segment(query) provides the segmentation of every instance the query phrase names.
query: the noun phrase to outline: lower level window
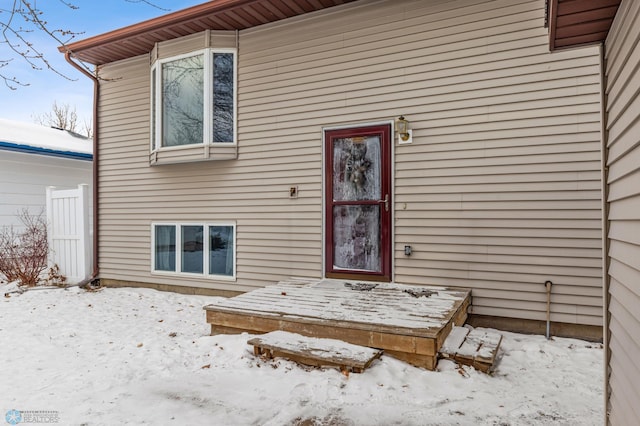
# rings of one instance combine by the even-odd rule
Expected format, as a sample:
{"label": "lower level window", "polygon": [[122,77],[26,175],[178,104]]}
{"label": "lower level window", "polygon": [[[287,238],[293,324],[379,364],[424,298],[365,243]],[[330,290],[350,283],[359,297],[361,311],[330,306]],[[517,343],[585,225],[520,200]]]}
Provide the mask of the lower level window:
{"label": "lower level window", "polygon": [[152,224],[153,241],[152,248],[153,270],[157,272],[166,272],[225,277],[230,278],[235,278],[235,224],[220,224],[216,223],[204,224],[162,224]]}

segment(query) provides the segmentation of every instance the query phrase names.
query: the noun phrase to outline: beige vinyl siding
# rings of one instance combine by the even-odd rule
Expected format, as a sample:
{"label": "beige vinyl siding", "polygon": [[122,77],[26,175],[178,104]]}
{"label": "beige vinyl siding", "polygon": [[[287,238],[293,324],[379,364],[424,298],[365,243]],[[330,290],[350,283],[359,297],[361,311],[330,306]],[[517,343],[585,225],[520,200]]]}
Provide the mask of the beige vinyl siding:
{"label": "beige vinyl siding", "polygon": [[[148,167],[149,59],[145,57],[104,67],[103,74],[125,78],[103,83],[102,126],[102,275],[114,279],[247,290],[293,276],[322,277],[322,163],[322,128],[390,121],[402,114],[411,121],[413,144],[394,146],[394,270],[396,282],[472,287],[474,313],[543,320],[545,315],[544,281],[553,280],[552,321],[601,325],[602,315],[599,49],[595,46],[549,54],[543,0],[503,0],[363,1],[240,32],[238,59],[238,160]],[[237,220],[237,283],[160,278],[150,274],[150,222]],[[289,199],[288,191],[293,184],[299,186],[299,199]],[[404,244],[414,247],[410,259],[403,255]],[[124,117],[127,128],[119,126]]]}
{"label": "beige vinyl siding", "polygon": [[[264,167],[260,169],[236,160],[156,166],[149,167],[149,58],[141,57],[106,66],[102,77],[114,79],[102,83],[100,110],[101,141],[100,196],[101,229],[100,262],[102,277],[120,280],[209,287],[231,290],[248,290],[251,281],[262,280],[276,281],[282,272],[269,274],[269,269],[280,268],[287,276],[308,274],[308,269],[320,270],[317,252],[321,231],[313,229],[318,220],[307,220],[299,212],[307,210],[319,219],[318,200],[321,194],[308,191],[292,202],[287,195],[291,182],[285,179],[287,175],[294,176],[307,165],[296,163],[279,167],[278,173]],[[237,221],[238,257],[237,264],[238,278],[237,283],[187,277],[175,278],[151,274],[151,222],[213,222],[230,220]],[[282,228],[283,234],[275,237],[264,229]],[[287,235],[286,229],[292,226],[299,230],[295,235]],[[119,101],[122,94],[128,96],[126,104]],[[252,174],[247,174],[247,168],[259,169]],[[317,246],[310,252],[310,240]],[[265,252],[265,244],[272,248]],[[297,262],[291,261],[295,254]]]}
{"label": "beige vinyl siding", "polygon": [[608,200],[610,204],[608,241],[610,245],[609,260],[609,336],[610,356],[609,367],[610,376],[609,423],[617,425],[635,425],[640,417],[640,387],[640,367],[636,359],[640,351],[640,80],[637,73],[640,68],[640,2],[623,1],[606,42],[606,56],[608,156],[608,181],[609,189]]}

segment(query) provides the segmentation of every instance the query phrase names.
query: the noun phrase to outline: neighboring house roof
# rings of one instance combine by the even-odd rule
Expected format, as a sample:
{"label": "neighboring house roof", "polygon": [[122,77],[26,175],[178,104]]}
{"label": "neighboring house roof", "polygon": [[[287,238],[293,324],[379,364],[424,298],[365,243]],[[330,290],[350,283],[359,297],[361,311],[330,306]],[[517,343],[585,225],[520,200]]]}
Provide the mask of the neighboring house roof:
{"label": "neighboring house roof", "polygon": [[96,65],[99,65],[148,53],[153,49],[155,43],[193,34],[206,30],[240,30],[272,22],[354,1],[355,0],[213,0],[205,3],[136,24],[60,47],[60,52],[71,51],[74,58]]}
{"label": "neighboring house roof", "polygon": [[21,122],[4,119],[0,119],[0,150],[5,150],[49,156],[83,160],[91,161],[93,157],[93,150],[91,139],[73,133],[65,130],[47,127],[35,124]]}
{"label": "neighboring house roof", "polygon": [[604,41],[610,29],[621,0],[547,0],[548,6],[550,37],[550,49],[553,50]]}

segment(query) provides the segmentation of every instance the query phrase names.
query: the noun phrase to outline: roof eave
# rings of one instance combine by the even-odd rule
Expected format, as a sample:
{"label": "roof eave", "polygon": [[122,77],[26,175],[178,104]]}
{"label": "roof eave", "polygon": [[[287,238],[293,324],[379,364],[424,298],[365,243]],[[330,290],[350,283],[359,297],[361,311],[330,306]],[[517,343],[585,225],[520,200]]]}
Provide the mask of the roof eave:
{"label": "roof eave", "polygon": [[0,150],[29,154],[33,154],[50,157],[54,157],[77,160],[92,161],[94,156],[90,153],[57,149],[33,146],[10,142],[6,142],[0,141]]}
{"label": "roof eave", "polygon": [[68,51],[75,52],[98,47],[109,43],[113,43],[124,40],[131,37],[155,31],[156,30],[207,14],[219,12],[235,7],[257,2],[258,0],[219,0],[208,2],[175,12],[118,29],[82,40],[64,45],[59,47],[58,50],[63,53]]}
{"label": "roof eave", "polygon": [[77,60],[97,66],[145,54],[152,50],[156,43],[162,42],[208,30],[233,31],[242,30],[318,11],[358,0],[230,0],[211,0],[205,3],[82,40],[59,47],[60,51]]}
{"label": "roof eave", "polygon": [[547,0],[549,23],[549,47],[551,51],[602,43],[606,38],[610,29],[621,0],[593,0],[588,2],[577,0]]}

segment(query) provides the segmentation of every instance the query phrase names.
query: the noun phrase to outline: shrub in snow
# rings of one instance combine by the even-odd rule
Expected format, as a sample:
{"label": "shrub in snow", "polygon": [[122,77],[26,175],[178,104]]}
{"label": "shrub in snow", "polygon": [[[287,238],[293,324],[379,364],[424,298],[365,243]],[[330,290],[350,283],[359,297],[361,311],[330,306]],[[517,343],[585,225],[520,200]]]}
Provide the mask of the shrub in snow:
{"label": "shrub in snow", "polygon": [[58,265],[55,264],[47,270],[45,279],[48,284],[61,287],[65,285],[67,280],[66,276],[62,274]]}
{"label": "shrub in snow", "polygon": [[46,268],[47,263],[48,247],[46,228],[46,223],[41,212],[38,216],[30,215],[27,209],[23,209],[17,216],[24,228],[18,230],[12,226],[0,229],[0,274],[4,275],[8,282],[17,281],[22,285],[34,286],[39,283],[41,274]]}

